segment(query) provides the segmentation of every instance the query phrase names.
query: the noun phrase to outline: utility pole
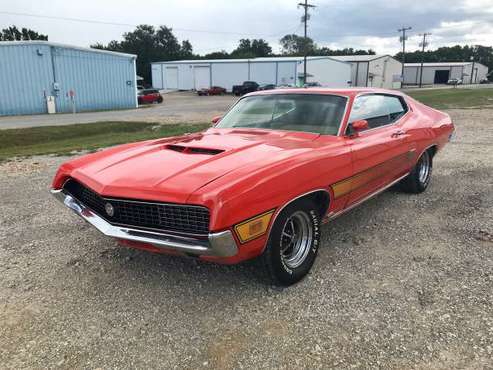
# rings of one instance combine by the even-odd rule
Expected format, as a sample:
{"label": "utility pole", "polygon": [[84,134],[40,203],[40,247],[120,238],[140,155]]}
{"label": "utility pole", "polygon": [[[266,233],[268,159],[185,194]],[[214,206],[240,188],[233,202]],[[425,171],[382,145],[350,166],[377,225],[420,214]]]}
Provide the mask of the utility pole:
{"label": "utility pole", "polygon": [[402,51],[403,55],[402,56],[402,61],[401,80],[401,87],[403,86],[404,82],[404,74],[405,54],[405,43],[407,39],[406,32],[407,31],[412,29],[412,27],[404,27],[400,29],[397,31],[402,33],[402,36],[400,38],[400,43],[401,41],[403,46]]}
{"label": "utility pole", "polygon": [[[475,63],[475,55],[477,50],[477,46],[473,46],[472,51],[472,55],[470,58],[470,59],[472,62],[471,73],[470,82],[471,84],[476,83],[477,77],[477,73],[475,77],[474,75]],[[473,82],[473,78],[474,76],[474,80]]]}
{"label": "utility pole", "polygon": [[298,3],[298,6],[300,6],[304,8],[304,15],[303,19],[304,25],[304,67],[303,84],[306,84],[307,78],[307,52],[308,54],[307,45],[307,31],[308,13],[308,9],[311,8],[315,8],[315,5],[309,4],[308,5],[308,0],[305,0],[304,3]]}
{"label": "utility pole", "polygon": [[426,33],[426,32],[421,35],[422,37],[423,35],[423,39],[421,43],[420,42],[420,46],[422,46],[422,53],[420,71],[420,77],[419,86],[421,89],[422,85],[423,69],[424,59],[424,55],[425,47],[428,46],[428,42],[426,41],[426,37],[431,35],[431,33]]}

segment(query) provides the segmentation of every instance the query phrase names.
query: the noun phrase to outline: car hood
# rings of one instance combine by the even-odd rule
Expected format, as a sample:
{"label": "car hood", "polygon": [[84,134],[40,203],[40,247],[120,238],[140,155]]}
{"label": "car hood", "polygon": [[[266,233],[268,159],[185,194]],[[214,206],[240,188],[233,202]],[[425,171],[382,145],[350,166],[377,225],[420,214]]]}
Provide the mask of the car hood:
{"label": "car hood", "polygon": [[239,171],[242,167],[255,162],[255,166],[261,166],[293,156],[313,148],[320,134],[251,129],[210,129],[203,133],[187,135],[177,138],[155,140],[128,147],[124,145],[121,150],[109,150],[107,155],[100,153],[97,159],[79,163],[70,175],[105,196],[176,202],[186,202],[190,194],[224,175],[233,171]]}

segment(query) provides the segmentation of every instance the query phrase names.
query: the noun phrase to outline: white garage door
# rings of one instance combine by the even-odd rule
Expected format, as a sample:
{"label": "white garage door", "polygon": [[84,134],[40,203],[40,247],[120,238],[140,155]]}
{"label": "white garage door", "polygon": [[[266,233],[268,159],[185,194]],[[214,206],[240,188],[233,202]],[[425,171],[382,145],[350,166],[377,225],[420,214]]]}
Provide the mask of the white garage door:
{"label": "white garage door", "polygon": [[196,90],[199,90],[205,88],[209,88],[210,86],[210,67],[208,66],[195,66],[194,69],[194,86]]}
{"label": "white garage door", "polygon": [[178,88],[178,68],[176,67],[166,67],[165,72],[166,89],[173,90],[177,90]]}
{"label": "white garage door", "polygon": [[250,80],[257,82],[259,84],[276,84],[276,62],[251,62],[250,65]]}
{"label": "white garage door", "polygon": [[151,65],[152,70],[151,68],[152,86],[155,88],[161,89],[165,87],[163,86],[162,73],[162,69],[161,65],[155,64],[157,65]]}

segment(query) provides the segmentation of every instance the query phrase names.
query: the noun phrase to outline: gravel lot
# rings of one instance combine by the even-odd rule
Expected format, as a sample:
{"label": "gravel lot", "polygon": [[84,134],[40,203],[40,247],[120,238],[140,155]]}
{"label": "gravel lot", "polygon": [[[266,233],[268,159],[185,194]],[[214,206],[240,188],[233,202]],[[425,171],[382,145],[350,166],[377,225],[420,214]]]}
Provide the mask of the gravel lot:
{"label": "gravel lot", "polygon": [[432,183],[427,192],[417,196],[390,190],[324,227],[323,244],[312,273],[298,285],[283,290],[267,286],[253,263],[227,267],[121,248],[101,235],[56,202],[47,192],[57,166],[66,158],[40,157],[0,165],[0,356],[2,368],[63,368],[67,369],[154,368],[270,369],[275,368],[382,368],[493,369],[493,110],[450,110],[457,126],[457,140],[436,157]]}

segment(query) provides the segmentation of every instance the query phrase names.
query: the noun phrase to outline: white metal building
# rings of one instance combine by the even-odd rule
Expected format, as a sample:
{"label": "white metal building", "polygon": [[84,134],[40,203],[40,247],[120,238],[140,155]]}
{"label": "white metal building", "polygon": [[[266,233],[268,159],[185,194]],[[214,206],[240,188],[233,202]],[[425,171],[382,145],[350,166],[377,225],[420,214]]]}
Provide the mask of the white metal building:
{"label": "white metal building", "polygon": [[[482,64],[475,62],[442,62],[438,63],[423,63],[423,72],[422,83],[427,85],[432,84],[445,84],[450,79],[461,79],[464,84],[478,83],[487,77],[488,73],[488,67]],[[406,63],[404,70],[404,84],[409,85],[418,85],[421,77],[421,63]],[[473,66],[474,63],[474,73],[471,73]]]}
{"label": "white metal building", "polygon": [[[303,57],[269,57],[265,58],[241,59],[195,60],[186,60],[167,62],[156,62],[151,65],[153,87],[168,90],[197,90],[213,86],[221,86],[231,92],[233,85],[239,85],[246,81],[254,81],[260,84],[291,85],[299,85],[303,77]],[[319,82],[322,86],[333,87],[348,87],[351,79],[351,64],[329,57],[323,56],[321,57],[308,57],[307,70],[307,82]]]}

